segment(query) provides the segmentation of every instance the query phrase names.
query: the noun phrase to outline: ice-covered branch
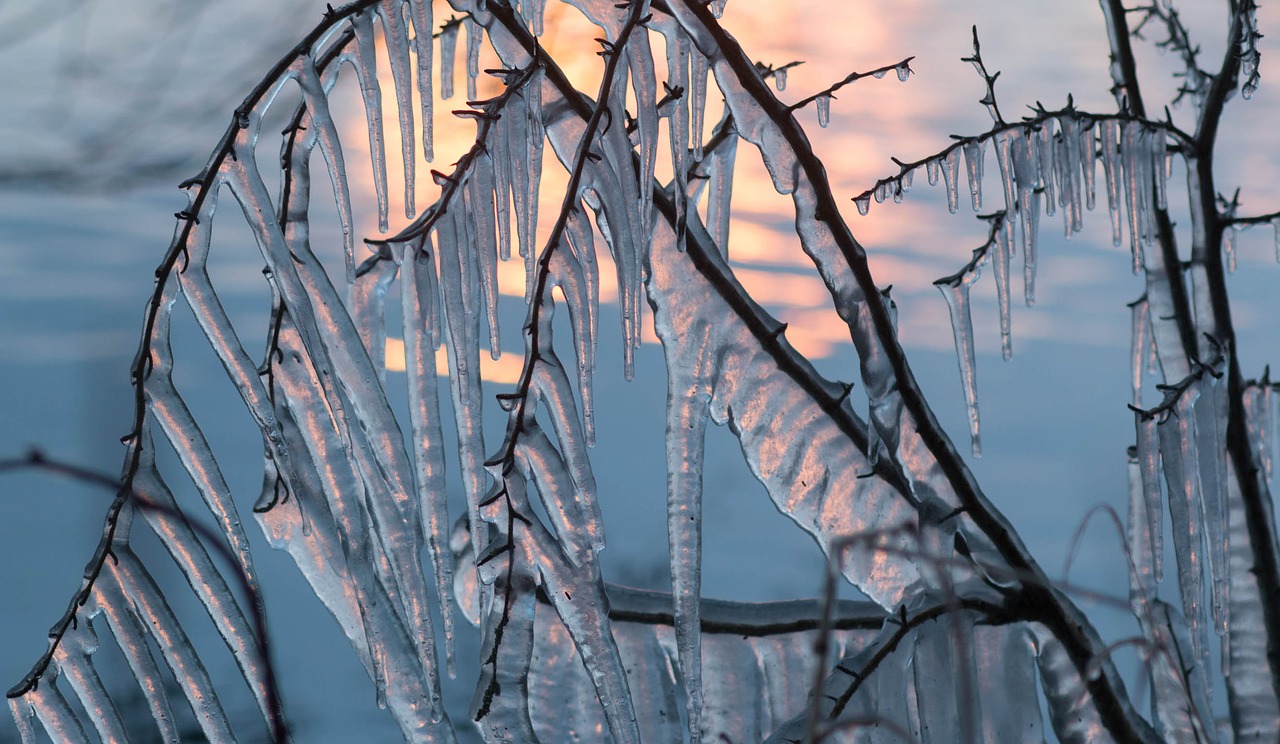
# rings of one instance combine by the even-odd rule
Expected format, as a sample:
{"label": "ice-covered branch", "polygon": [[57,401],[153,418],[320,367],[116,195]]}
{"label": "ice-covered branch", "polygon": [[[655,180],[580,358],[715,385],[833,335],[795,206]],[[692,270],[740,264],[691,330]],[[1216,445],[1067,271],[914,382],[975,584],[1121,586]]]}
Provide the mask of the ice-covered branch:
{"label": "ice-covered branch", "polygon": [[811,95],[791,105],[792,110],[798,110],[812,103],[816,105],[819,125],[825,128],[829,120],[830,108],[830,101],[836,98],[834,92],[861,79],[869,77],[877,79],[882,78],[891,71],[896,73],[899,81],[905,82],[911,72],[909,64],[916,57],[910,56],[895,64],[882,66],[865,72],[852,72],[844,78],[819,92]]}

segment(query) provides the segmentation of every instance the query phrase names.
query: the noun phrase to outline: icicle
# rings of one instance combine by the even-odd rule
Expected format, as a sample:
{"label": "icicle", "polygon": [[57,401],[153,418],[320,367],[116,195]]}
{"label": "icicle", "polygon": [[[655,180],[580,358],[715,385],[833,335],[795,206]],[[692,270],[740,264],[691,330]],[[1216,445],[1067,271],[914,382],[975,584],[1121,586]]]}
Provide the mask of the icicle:
{"label": "icicle", "polygon": [[1131,312],[1131,361],[1132,405],[1141,408],[1144,374],[1149,356],[1149,348],[1154,343],[1150,333],[1149,303],[1145,295],[1129,305]]}
{"label": "icicle", "polygon": [[641,203],[641,228],[642,242],[647,245],[651,239],[654,217],[653,199],[654,177],[657,155],[658,125],[656,72],[648,34],[641,34],[632,37],[626,45],[631,80],[637,105],[637,132],[639,136],[640,169],[638,175]]}
{"label": "icicle", "polygon": [[1130,237],[1133,272],[1136,276],[1143,266],[1143,232],[1150,206],[1145,196],[1150,183],[1150,174],[1146,172],[1145,166],[1149,164],[1143,139],[1143,124],[1135,121],[1126,121],[1121,123],[1121,133],[1123,140],[1121,159],[1123,164],[1125,201],[1128,207]]}
{"label": "icicle", "polygon": [[[448,550],[450,527],[445,476],[445,451],[437,387],[438,373],[432,344],[424,342],[424,337],[436,321],[438,302],[436,295],[434,258],[420,245],[405,245],[403,250],[401,292],[406,366],[416,481],[422,516],[421,532],[428,547],[436,581],[437,597],[448,598],[452,582],[452,563]],[[441,600],[449,676],[454,676],[453,625],[452,602]]]}
{"label": "icicle", "polygon": [[511,221],[512,193],[514,189],[511,151],[508,142],[507,128],[509,124],[505,117],[495,122],[491,128],[486,147],[493,162],[498,250],[499,260],[506,261],[510,259],[511,251]]}
{"label": "icicle", "polygon": [[[323,84],[319,77],[312,58],[307,57],[296,61],[294,68],[310,119],[310,124],[315,130],[315,137],[326,160],[335,198],[335,202],[344,238],[344,254],[346,262],[346,279],[349,285],[354,279],[355,261],[354,232],[350,192],[340,140],[328,103]],[[370,123],[371,138],[374,130]]]}
{"label": "icicle", "polygon": [[1079,129],[1081,153],[1080,164],[1085,194],[1086,208],[1091,211],[1095,208],[1096,198],[1096,172],[1098,153],[1098,147],[1095,140],[1095,123],[1090,120],[1082,122]]}
{"label": "icicle", "polygon": [[726,4],[727,0],[711,0],[710,8],[713,16],[718,19],[722,17]]}
{"label": "icicle", "polygon": [[[1146,418],[1142,413],[1136,413],[1136,453],[1144,501],[1143,513],[1148,521],[1146,529],[1150,543],[1150,561],[1153,571],[1154,586],[1158,586],[1163,578],[1163,512],[1160,479],[1160,444],[1158,439],[1156,418]],[[1135,552],[1139,548],[1131,547]]]}
{"label": "icicle", "polygon": [[1107,199],[1111,220],[1113,245],[1117,247],[1121,246],[1120,202],[1119,183],[1121,164],[1117,143],[1116,124],[1108,119],[1098,123],[1101,152],[1107,191]]}
{"label": "icicle", "polygon": [[614,641],[607,611],[608,601],[598,569],[588,574],[575,569],[561,554],[554,543],[554,539],[537,520],[531,520],[529,525],[522,525],[517,543],[537,566],[545,591],[572,638],[603,707],[610,735],[616,744],[639,744],[639,733],[625,673],[617,646]]}
{"label": "icicle", "polygon": [[[594,319],[589,293],[594,289],[587,283],[582,266],[574,256],[566,251],[563,245],[552,253],[550,266],[555,284],[561,287],[569,310],[577,361],[579,392],[583,402],[583,415],[584,437],[589,447],[595,444],[594,407],[591,382],[594,363],[595,329],[593,325]],[[555,360],[554,352],[549,347],[541,354],[551,360]]]}
{"label": "icicle", "polygon": [[675,607],[675,629],[681,673],[686,686],[689,730],[696,739],[699,735],[702,704],[701,642],[700,623],[702,476],[705,431],[717,359],[716,330],[706,324],[684,329],[685,343],[668,365],[668,391],[666,411],[667,501],[669,556]]}
{"label": "icicle", "polygon": [[[1155,555],[1154,541],[1152,532],[1153,522],[1148,512],[1148,503],[1145,496],[1140,458],[1135,447],[1129,447],[1127,464],[1129,493],[1127,523],[1126,552],[1130,565],[1129,586],[1130,606],[1136,616],[1141,618],[1150,599],[1155,596],[1158,584],[1153,577],[1153,562]],[[1137,413],[1139,430],[1143,425],[1141,415]]]}
{"label": "icicle", "polygon": [[980,263],[954,277],[936,282],[949,307],[958,364],[971,436],[972,452],[975,457],[981,457],[980,429],[976,375],[976,357],[970,307],[970,289],[980,276]]}
{"label": "icicle", "polygon": [[[202,542],[187,522],[171,519],[160,511],[148,509],[141,514],[180,569],[185,579],[205,609],[234,658],[241,675],[250,688],[265,719],[271,721],[265,663],[247,617],[236,600],[226,579],[217,569]],[[133,482],[133,488],[147,500],[170,512],[179,511],[176,500],[156,469],[155,454],[149,422],[142,430],[140,465]]]}
{"label": "icicle", "polygon": [[76,713],[56,683],[58,675],[54,669],[46,672],[42,688],[26,693],[29,697],[28,703],[51,740],[55,742],[87,742],[91,740]]}
{"label": "icicle", "polygon": [[351,61],[356,70],[364,103],[369,134],[370,149],[378,207],[378,229],[385,233],[388,229],[388,206],[384,127],[382,113],[381,93],[377,78],[376,47],[371,11],[364,11],[353,16],[351,22],[357,46],[356,56]]}
{"label": "icicle", "polygon": [[959,168],[961,147],[952,147],[943,157],[941,170],[947,193],[947,202],[950,213],[955,214],[958,210]]}
{"label": "icicle", "polygon": [[498,360],[501,355],[498,316],[498,300],[499,294],[496,247],[497,238],[494,217],[494,166],[488,155],[481,150],[474,160],[466,186],[466,198],[474,220],[473,229],[476,241],[474,246],[480,283],[485,302],[485,312],[488,322],[491,359]]}
{"label": "icicle", "polygon": [[787,80],[787,68],[780,68],[774,71],[774,78],[776,89],[779,93],[785,91]]}
{"label": "icicle", "polygon": [[1280,217],[1272,220],[1271,224],[1273,229],[1276,260],[1280,264]]}
{"label": "icicle", "polygon": [[1040,207],[1040,192],[1035,187],[1035,170],[1034,153],[1032,149],[1034,141],[1032,133],[1024,133],[1023,137],[1014,143],[1013,164],[1018,190],[1018,213],[1023,243],[1024,273],[1024,290],[1025,302],[1029,307],[1035,304],[1035,283],[1038,254],[1038,238]]}
{"label": "icicle", "polygon": [[854,202],[860,215],[865,216],[868,214],[870,205],[871,196],[868,194],[854,198]]}
{"label": "icicle", "polygon": [[983,175],[983,164],[986,145],[986,140],[973,139],[964,142],[963,148],[966,164],[966,171],[972,199],[972,205],[975,212],[981,210],[982,202],[981,192]]}
{"label": "icicle", "polygon": [[402,0],[381,0],[376,8],[382,24],[397,101],[405,181],[404,202],[404,213],[409,220],[415,218],[415,167],[414,120],[411,89],[410,48],[407,28],[404,19]]}
{"label": "icicle", "polygon": [[1222,235],[1222,242],[1223,248],[1226,258],[1227,269],[1229,273],[1235,273],[1237,266],[1237,238],[1239,230],[1235,224],[1231,224],[1224,229]]}
{"label": "icicle", "polygon": [[1053,128],[1053,119],[1047,119],[1040,125],[1035,138],[1035,150],[1038,157],[1038,179],[1036,185],[1043,190],[1046,206],[1046,215],[1051,216],[1055,215],[1055,176],[1057,169],[1055,153],[1055,140]]}
{"label": "icicle", "polygon": [[455,65],[458,34],[463,22],[455,17],[445,23],[439,31],[440,53],[440,90],[441,98],[445,100],[452,98],[454,92],[455,78]]}
{"label": "icicle", "polygon": [[1194,383],[1179,398],[1170,416],[1159,425],[1160,450],[1169,491],[1170,514],[1182,603],[1194,649],[1194,661],[1207,668],[1208,653],[1203,602],[1203,525],[1199,511],[1201,492],[1200,460],[1197,450],[1196,424],[1193,406],[1200,393]]}
{"label": "icicle", "polygon": [[356,281],[351,287],[351,316],[372,364],[377,371],[379,382],[385,387],[386,367],[385,363],[387,330],[386,325],[385,300],[387,292],[398,271],[398,267],[382,244],[382,250],[364,262],[357,271]]}
{"label": "icicle", "polygon": [[1227,562],[1229,554],[1226,505],[1226,453],[1228,404],[1226,380],[1212,380],[1195,403],[1194,410],[1197,436],[1196,451],[1200,458],[1201,493],[1200,508],[1208,560],[1207,565],[1211,582],[1211,598],[1215,628],[1219,636],[1225,635],[1228,627],[1228,602],[1229,568]]}
{"label": "icicle", "polygon": [[[817,120],[820,127],[825,128],[828,126],[830,118],[830,107],[831,95],[824,93],[818,95],[815,101],[817,113]],[[931,183],[936,182],[936,175],[931,175]]]}
{"label": "icicle", "polygon": [[690,110],[691,114],[690,135],[694,161],[701,161],[703,156],[703,136],[706,102],[708,69],[709,63],[707,59],[696,47],[691,44],[690,49],[691,74],[690,79]]}
{"label": "icicle", "polygon": [[[530,78],[521,91],[526,104],[525,114],[527,121],[525,144],[525,154],[528,170],[528,177],[526,183],[526,214],[528,259],[534,258],[537,247],[537,234],[539,195],[545,139],[545,133],[542,109],[542,81],[545,74],[540,66],[535,69]],[[615,121],[621,122],[624,117],[618,116]],[[619,126],[616,131],[621,134],[623,127]],[[536,17],[541,19],[541,10]]]}
{"label": "icicle", "polygon": [[483,27],[469,14],[464,20],[467,34],[466,59],[467,93],[467,101],[473,101],[477,99],[477,80],[479,75],[480,57],[483,39]]}
{"label": "icicle", "polygon": [[712,239],[723,257],[728,257],[729,235],[731,219],[731,200],[737,148],[739,137],[732,131],[716,149],[710,171],[710,188],[707,213],[707,227]]}
{"label": "icicle", "polygon": [[1247,430],[1256,461],[1266,479],[1270,479],[1272,473],[1273,447],[1272,441],[1273,437],[1272,389],[1268,371],[1261,380],[1247,386],[1244,391],[1243,400]]}
{"label": "icicle", "polygon": [[1011,215],[1006,214],[996,232],[995,251],[993,262],[996,282],[1002,352],[1003,358],[1007,361],[1012,358],[1011,331],[1010,282],[1009,274],[1012,257],[1014,235],[1014,222]]}
{"label": "icicle", "polygon": [[910,69],[907,63],[902,63],[895,68],[898,80],[905,83],[908,79],[910,73]]}
{"label": "icicle", "polygon": [[[584,288],[587,302],[586,307],[587,325],[584,346],[577,350],[579,369],[589,375],[595,370],[596,341],[598,330],[599,306],[599,282],[592,228],[583,205],[580,201],[570,213],[566,225],[566,234],[582,271]],[[588,426],[590,436],[594,435],[594,422],[593,407],[584,402],[584,417],[593,423]]]}
{"label": "icicle", "polygon": [[423,126],[423,149],[425,159],[429,162],[434,160],[433,133],[433,55],[434,51],[433,38],[433,0],[409,0],[411,21],[414,29],[413,45],[417,58],[417,78]]}

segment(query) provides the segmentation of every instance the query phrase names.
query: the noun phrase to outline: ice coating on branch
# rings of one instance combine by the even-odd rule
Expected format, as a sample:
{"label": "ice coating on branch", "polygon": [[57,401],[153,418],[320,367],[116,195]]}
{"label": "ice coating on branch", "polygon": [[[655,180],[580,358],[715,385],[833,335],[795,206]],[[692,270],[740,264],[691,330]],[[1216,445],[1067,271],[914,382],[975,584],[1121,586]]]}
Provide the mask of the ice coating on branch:
{"label": "ice coating on branch", "polygon": [[1103,724],[1098,711],[1086,689],[1074,663],[1056,637],[1042,625],[1034,623],[1028,625],[1034,640],[1036,651],[1036,664],[1039,671],[1042,691],[1047,704],[1054,733],[1062,744],[1089,744],[1114,741]]}
{"label": "ice coating on branch", "polygon": [[982,253],[981,261],[975,254],[975,261],[958,275],[935,282],[946,300],[949,308],[954,340],[970,432],[972,451],[975,457],[981,455],[980,428],[976,374],[976,355],[970,308],[970,290],[980,276],[981,268],[989,259],[989,248],[979,249]]}
{"label": "ice coating on branch", "polygon": [[[1160,444],[1156,417],[1148,418],[1140,413],[1136,413],[1136,454],[1143,495],[1143,513],[1147,521],[1147,533],[1149,537],[1153,579],[1157,586],[1163,579],[1163,514],[1160,476]],[[1135,555],[1139,554],[1137,548],[1133,548]]]}
{"label": "ice coating on branch", "polygon": [[1228,461],[1227,496],[1230,562],[1228,672],[1224,677],[1231,699],[1231,711],[1237,741],[1265,740],[1280,728],[1280,705],[1272,681],[1271,669],[1267,660],[1268,634],[1260,583],[1253,569],[1258,558],[1249,536],[1250,527],[1237,473]]}
{"label": "ice coating on branch", "polygon": [[1160,451],[1166,481],[1169,487],[1169,509],[1182,603],[1194,649],[1194,659],[1207,669],[1208,653],[1205,623],[1203,573],[1203,525],[1200,512],[1201,490],[1200,462],[1194,405],[1201,392],[1194,383],[1178,399],[1170,416],[1159,424]]}
{"label": "ice coating on branch", "polygon": [[354,31],[357,48],[355,55],[347,54],[343,58],[351,62],[357,73],[365,108],[368,129],[375,190],[378,206],[378,223],[380,232],[386,232],[388,228],[388,201],[384,127],[382,115],[381,92],[377,77],[376,46],[371,11],[367,10],[352,16],[351,24]]}
{"label": "ice coating on branch", "polygon": [[415,189],[415,173],[414,120],[411,92],[410,51],[408,32],[404,19],[403,0],[380,0],[376,10],[381,21],[396,95],[405,182],[404,187],[404,212],[407,218],[412,219],[416,212],[414,201]]}
{"label": "ice coating on branch", "polygon": [[1149,316],[1150,303],[1145,295],[1130,305],[1131,313],[1131,353],[1130,357],[1132,389],[1132,405],[1141,408],[1144,374],[1154,344]]}
{"label": "ice coating on branch", "polygon": [[530,521],[518,542],[538,569],[545,592],[569,632],[591,679],[604,712],[609,731],[615,744],[640,744],[639,732],[621,657],[613,637],[608,612],[609,604],[598,568],[591,571],[578,570],[564,559],[553,538],[538,521]]}
{"label": "ice coating on branch", "polygon": [[[354,280],[355,260],[354,229],[349,188],[339,136],[329,107],[325,86],[320,79],[312,58],[304,57],[294,63],[293,69],[302,91],[311,126],[315,128],[314,138],[326,160],[334,192],[336,205],[344,237],[344,254],[346,258],[346,276],[348,284]],[[371,147],[373,147],[373,128],[371,123]],[[376,154],[381,150],[370,150]]]}
{"label": "ice coating on branch", "polygon": [[[583,555],[588,550],[596,554],[605,547],[603,521],[596,495],[596,484],[587,453],[590,442],[583,430],[579,429],[577,412],[569,379],[554,351],[548,346],[540,352],[540,363],[535,367],[532,384],[540,401],[546,405],[552,415],[553,426],[566,473],[573,489],[574,510],[578,513],[572,528],[576,539],[562,538],[577,546]],[[569,497],[569,493],[560,493],[555,497],[564,499]]]}
{"label": "ice coating on branch", "polygon": [[1247,429],[1256,461],[1261,468],[1266,480],[1271,478],[1273,467],[1275,421],[1273,399],[1273,390],[1268,371],[1261,380],[1245,387],[1242,395]]}
{"label": "ice coating on branch", "polygon": [[[56,683],[58,672],[51,669],[43,681],[43,687],[29,692],[20,699],[11,699],[11,704],[23,705],[38,719],[51,740],[57,742],[86,742],[91,740],[74,710]],[[20,709],[14,707],[15,719],[24,738],[24,743],[29,740],[36,741],[34,730],[29,717],[24,718]]]}
{"label": "ice coating on branch", "polygon": [[710,171],[710,180],[706,223],[708,231],[724,257],[728,257],[729,236],[731,217],[731,202],[737,147],[739,138],[736,132],[729,132],[722,143],[718,145],[714,151]]}
{"label": "ice coating on branch", "polygon": [[228,547],[237,560],[239,570],[258,597],[262,596],[246,536],[230,490],[207,440],[172,381],[173,359],[170,341],[170,319],[179,286],[175,282],[167,285],[152,326],[151,349],[151,371],[144,384],[154,419],[160,426],[217,524]]}
{"label": "ice coating on branch", "polygon": [[[831,95],[824,93],[818,95],[815,100],[817,115],[817,122],[822,129],[828,126],[830,118],[830,107]],[[932,175],[935,171],[931,170],[931,183],[936,180],[936,176]]]}
{"label": "ice coating on branch", "polygon": [[1186,624],[1176,610],[1164,601],[1152,599],[1137,616],[1147,642],[1152,690],[1154,721],[1163,741],[1192,744],[1215,741],[1212,712],[1207,693],[1206,667],[1187,663],[1193,652]]}
{"label": "ice coating on branch", "polygon": [[217,569],[203,544],[186,520],[172,519],[168,514],[179,510],[175,498],[160,476],[155,463],[155,452],[149,422],[142,430],[139,468],[134,478],[133,488],[142,498],[161,507],[165,512],[143,508],[142,515],[180,569],[187,582],[200,601],[234,658],[241,675],[249,686],[265,719],[270,720],[265,668],[256,639],[247,618],[236,600],[226,579]]}
{"label": "ice coating on branch", "polygon": [[174,720],[163,680],[147,640],[147,632],[140,623],[129,601],[121,591],[117,583],[110,580],[96,581],[93,588],[93,602],[110,629],[115,640],[146,703],[161,740],[167,744],[179,742],[179,732]]}
{"label": "ice coating on branch", "polygon": [[434,51],[433,36],[433,0],[409,0],[410,17],[414,31],[413,45],[417,61],[417,81],[423,126],[422,138],[424,157],[429,162],[434,161],[433,90],[433,55]]}
{"label": "ice coating on branch", "polygon": [[[129,599],[134,612],[153,639],[187,699],[204,734],[212,742],[234,742],[235,738],[228,725],[228,719],[214,690],[209,676],[181,625],[169,606],[160,589],[129,546],[117,543],[112,549],[117,560],[104,563],[104,576],[99,579],[114,581]],[[67,740],[86,740],[83,736]]]}
{"label": "ice coating on branch", "polygon": [[[54,663],[59,670],[59,675],[67,682],[95,730],[104,742],[122,742],[127,740],[124,724],[112,699],[92,661],[92,656],[98,650],[99,642],[91,622],[86,618],[64,636],[54,655]],[[47,683],[52,686],[52,679]]]}
{"label": "ice coating on branch", "polygon": [[[562,247],[551,254],[550,265],[552,280],[564,294],[570,315],[574,344],[577,360],[577,377],[579,394],[583,403],[583,436],[588,446],[593,446],[595,442],[594,407],[592,388],[592,376],[594,368],[595,326],[595,307],[591,295],[596,288],[587,282],[585,269],[577,258]],[[548,356],[554,359],[554,354],[548,345]],[[572,407],[562,412],[574,411]]]}
{"label": "ice coating on branch", "polygon": [[986,140],[979,139],[965,141],[962,146],[965,160],[966,171],[972,200],[972,205],[975,212],[981,210],[982,204],[981,192],[983,175]]}
{"label": "ice coating on branch", "polygon": [[440,94],[442,99],[447,100],[453,97],[455,81],[455,65],[458,34],[463,22],[455,17],[451,17],[441,28],[438,34],[440,50]]}
{"label": "ice coating on branch", "polygon": [[[448,553],[448,542],[451,525],[448,516],[445,470],[445,452],[438,392],[438,376],[430,329],[435,322],[438,304],[434,257],[419,244],[405,244],[401,266],[401,296],[404,327],[405,360],[415,469],[415,481],[421,505],[422,529],[434,570],[437,596],[447,598],[452,585],[452,562]],[[449,675],[454,675],[452,602],[441,600]]]}

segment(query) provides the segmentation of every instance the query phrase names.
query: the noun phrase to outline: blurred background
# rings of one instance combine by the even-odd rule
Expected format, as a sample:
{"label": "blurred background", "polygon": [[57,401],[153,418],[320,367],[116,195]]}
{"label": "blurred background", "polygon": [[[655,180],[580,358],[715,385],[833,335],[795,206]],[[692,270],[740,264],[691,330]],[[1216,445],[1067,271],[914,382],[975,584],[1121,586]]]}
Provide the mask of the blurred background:
{"label": "blurred background", "polygon": [[[325,4],[312,1],[6,0],[0,11],[0,458],[34,447],[107,472],[117,472],[133,406],[128,374],[154,269],[171,238],[174,213],[187,205],[175,183],[198,173],[243,95],[320,18]],[[962,199],[959,215],[949,215],[942,186],[929,187],[922,172],[904,203],[876,205],[862,218],[849,199],[896,170],[889,157],[913,161],[945,148],[950,134],[975,135],[990,127],[981,80],[966,62],[976,24],[988,69],[1002,70],[996,93],[1007,120],[1037,103],[1113,113],[1105,30],[1096,3],[957,3],[940,0],[784,3],[729,0],[723,22],[757,60],[776,66],[799,60],[779,98],[797,102],[851,73],[913,58],[909,81],[866,79],[839,92],[824,130],[811,109],[799,113],[856,237],[866,246],[879,284],[893,284],[901,336],[921,385],[959,450],[968,455],[965,415],[946,304],[931,282],[962,267],[987,232]],[[1102,208],[1085,216],[1085,232],[1063,241],[1059,217],[1042,219],[1038,304],[1014,309],[1014,360],[1001,361],[993,284],[986,276],[973,291],[984,457],[969,460],[988,497],[1007,515],[1051,575],[1059,575],[1077,530],[1096,504],[1124,510],[1127,490],[1125,449],[1131,442],[1128,303],[1142,294],[1142,282],[1130,273],[1128,249],[1111,248],[1108,217]],[[633,383],[622,380],[616,304],[602,309],[597,389],[598,446],[593,455],[610,544],[602,556],[609,581],[668,591],[662,431],[665,377],[649,319]],[[0,687],[16,684],[44,647],[45,630],[66,605],[97,539],[108,495],[46,477],[6,476],[0,484]],[[372,688],[355,655],[286,556],[271,552],[255,526],[247,526],[258,555],[286,706],[297,741],[396,740],[393,719],[374,706]],[[730,432],[714,428],[708,433],[703,579],[706,596],[747,601],[813,596],[820,590],[822,558],[812,541],[779,514],[746,469]],[[856,380],[858,364],[825,290],[794,238],[789,200],[771,190],[756,152],[739,148],[729,255],[742,284],[789,326],[787,337],[831,379]],[[1280,115],[1280,94],[1271,84],[1280,14],[1262,7],[1262,87],[1251,101],[1233,100],[1223,122],[1216,177],[1225,192],[1241,187],[1242,214],[1280,210],[1280,153],[1271,123]],[[261,480],[260,441],[210,352],[178,343],[178,377],[226,465],[246,523]],[[1231,291],[1246,377],[1280,359],[1274,242],[1270,227],[1243,232]],[[246,348],[260,349],[270,301],[247,231],[231,226],[217,237],[231,254],[215,277],[232,318],[247,329]],[[377,237],[362,103],[349,74],[336,93],[361,237]],[[600,62],[577,10],[550,2],[543,44],[586,90],[595,90]],[[1070,581],[1117,597],[1127,592],[1120,539],[1101,519],[1083,533]],[[484,367],[488,393],[509,389],[521,365],[522,266],[503,271],[503,359]],[[436,107],[437,158],[419,165],[418,205],[428,205],[438,192],[424,169],[445,170],[472,141],[475,128],[448,115],[466,97],[462,93]],[[1149,110],[1172,99],[1179,61],[1137,44]],[[1224,52],[1224,10],[1188,2],[1185,20],[1211,68]],[[194,600],[183,589],[169,595],[222,680],[235,672]],[[450,715],[465,721],[477,650],[474,634],[459,638],[460,679],[447,687]],[[1108,639],[1133,632],[1126,612],[1082,598]],[[388,347],[388,396],[403,401],[403,363],[393,329]],[[544,180],[542,217],[548,226],[562,197],[557,165]],[[247,691],[233,689],[226,704],[233,717],[253,715]],[[987,208],[1001,204],[994,157],[987,160]],[[159,558],[148,563],[166,587],[181,579]],[[1183,245],[1187,238],[1180,194],[1169,198]],[[393,183],[392,231],[406,223]],[[17,736],[8,717],[0,715],[0,742]],[[1189,104],[1171,114],[1184,127],[1194,115]],[[480,98],[498,92],[496,81],[481,79]],[[711,95],[708,128],[718,119],[719,96]],[[1136,661],[1119,656],[1134,686]],[[190,319],[174,333],[193,335]],[[386,151],[400,151],[393,131]],[[459,492],[450,513],[464,511]],[[437,23],[449,15],[437,1]]]}

